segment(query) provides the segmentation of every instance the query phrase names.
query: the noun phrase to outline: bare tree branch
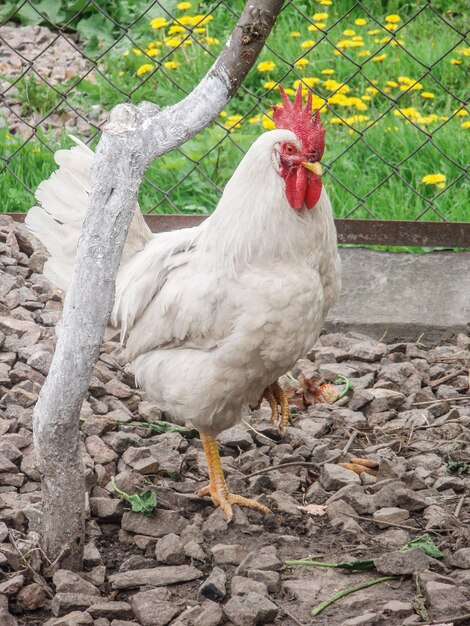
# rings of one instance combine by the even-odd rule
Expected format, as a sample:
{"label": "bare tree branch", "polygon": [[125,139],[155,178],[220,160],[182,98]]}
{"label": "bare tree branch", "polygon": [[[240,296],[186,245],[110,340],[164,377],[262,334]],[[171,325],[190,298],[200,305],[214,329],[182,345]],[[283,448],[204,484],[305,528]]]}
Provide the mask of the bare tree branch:
{"label": "bare tree branch", "polygon": [[66,545],[70,548],[57,566],[81,570],[84,544],[85,498],[84,473],[80,454],[79,413],[99,351],[114,299],[116,276],[125,240],[132,217],[141,180],[148,164],[156,157],[176,148],[206,127],[224,108],[241,83],[258,56],[285,0],[252,0],[247,3],[238,23],[221,54],[201,82],[184,100],[162,111],[154,104],[144,103],[136,107],[128,104],[120,105],[113,110],[97,150],[93,167],[91,195],[78,247],[73,277],[65,299],[57,345],[50,371],[34,411],[34,437],[43,489],[43,547],[50,560],[55,560]]}

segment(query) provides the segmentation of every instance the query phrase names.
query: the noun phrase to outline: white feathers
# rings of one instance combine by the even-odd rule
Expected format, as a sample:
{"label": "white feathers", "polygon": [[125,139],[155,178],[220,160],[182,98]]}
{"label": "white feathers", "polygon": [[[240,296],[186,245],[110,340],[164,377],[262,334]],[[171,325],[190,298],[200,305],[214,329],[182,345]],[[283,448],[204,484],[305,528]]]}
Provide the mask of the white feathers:
{"label": "white feathers", "polygon": [[[39,204],[28,211],[25,222],[31,232],[42,241],[51,256],[44,266],[44,273],[51,282],[64,291],[68,288],[72,274],[76,250],[89,198],[91,174],[94,154],[85,144],[75,137],[70,138],[78,145],[70,149],[57,151],[54,156],[55,160],[59,167],[48,179],[40,184],[36,192],[36,198]],[[122,257],[121,264],[126,263],[137,251],[141,250],[152,237],[151,232],[145,223],[137,205],[136,211],[130,227]]]}

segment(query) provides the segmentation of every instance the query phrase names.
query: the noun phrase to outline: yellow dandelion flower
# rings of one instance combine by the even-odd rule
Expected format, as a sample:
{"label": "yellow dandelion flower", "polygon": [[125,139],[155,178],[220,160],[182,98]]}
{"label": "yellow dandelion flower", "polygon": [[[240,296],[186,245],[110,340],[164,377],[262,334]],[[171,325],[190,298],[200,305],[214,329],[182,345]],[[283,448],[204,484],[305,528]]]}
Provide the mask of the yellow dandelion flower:
{"label": "yellow dandelion flower", "polygon": [[172,69],[173,70],[178,68],[179,66],[180,68],[180,63],[175,61],[168,61],[164,63],[164,67],[168,69]]}
{"label": "yellow dandelion flower", "polygon": [[392,40],[391,43],[392,46],[404,45],[405,42],[404,39],[400,39],[396,38]]}
{"label": "yellow dandelion flower", "polygon": [[371,54],[369,50],[361,50],[360,52],[359,50],[358,56],[361,57],[369,56]]}
{"label": "yellow dandelion flower", "polygon": [[343,35],[347,37],[351,37],[355,35],[357,33],[353,30],[351,29],[347,29],[343,31]]}
{"label": "yellow dandelion flower", "polygon": [[377,56],[372,57],[371,61],[372,60],[374,62],[380,62],[384,60],[387,56],[387,54],[385,53],[382,54]]}
{"label": "yellow dandelion flower", "polygon": [[272,61],[263,61],[258,64],[257,69],[260,72],[269,72],[275,69],[276,65],[277,64]]}
{"label": "yellow dandelion flower", "polygon": [[258,115],[248,119],[248,122],[252,124],[258,123],[260,121],[261,117],[262,116]]}
{"label": "yellow dandelion flower", "polygon": [[141,50],[137,48],[133,48],[132,50],[133,52],[136,56],[140,56],[142,55],[142,51]]}
{"label": "yellow dandelion flower", "polygon": [[400,108],[393,110],[393,114],[398,117],[403,117],[412,119],[416,119],[422,116],[420,114],[414,107],[408,107],[406,108]]}
{"label": "yellow dandelion flower", "polygon": [[436,174],[429,174],[422,177],[421,182],[427,185],[432,185],[445,183],[446,181],[446,176],[443,174],[438,173]]}
{"label": "yellow dandelion flower", "polygon": [[355,35],[357,36],[353,36],[352,39],[354,41],[362,41],[363,37],[360,35]]}
{"label": "yellow dandelion flower", "polygon": [[204,27],[198,27],[194,29],[194,32],[198,34],[204,34],[206,32],[206,28]]}
{"label": "yellow dandelion flower", "polygon": [[122,54],[122,56],[128,56],[129,54],[129,50],[125,50]]}
{"label": "yellow dandelion flower", "polygon": [[336,117],[330,120],[330,124],[339,125],[344,125],[343,119]]}
{"label": "yellow dandelion flower", "polygon": [[335,70],[331,69],[326,69],[321,71],[321,73],[325,75],[331,75],[335,73]]}
{"label": "yellow dandelion flower", "polygon": [[296,95],[296,92],[291,88],[285,88],[284,90],[287,95],[291,96]]}
{"label": "yellow dandelion flower", "polygon": [[297,38],[301,36],[301,33],[297,31],[292,31],[290,34],[291,37],[293,38]]}
{"label": "yellow dandelion flower", "polygon": [[456,116],[459,117],[468,116],[469,114],[469,112],[465,109],[461,108],[463,109],[459,109],[456,113]]}
{"label": "yellow dandelion flower", "polygon": [[384,37],[380,39],[379,38],[377,43],[378,43],[382,44],[390,42],[390,37]]}
{"label": "yellow dandelion flower", "polygon": [[225,122],[224,125],[225,128],[230,129],[230,132],[234,132],[233,131],[241,126],[241,124],[239,123],[243,116],[239,114],[234,114],[227,117]]}
{"label": "yellow dandelion flower", "polygon": [[148,49],[153,49],[159,47],[161,47],[162,43],[159,41],[153,41],[148,44]]}
{"label": "yellow dandelion flower", "polygon": [[332,0],[316,0],[318,4],[325,6],[331,6],[333,4]]}
{"label": "yellow dandelion flower", "polygon": [[368,34],[374,36],[372,35],[376,35],[380,33],[381,32],[380,29],[373,29],[369,31],[368,30]]}
{"label": "yellow dandelion flower", "polygon": [[212,45],[218,45],[220,42],[217,38],[208,36],[204,38],[204,40],[209,46]]}
{"label": "yellow dandelion flower", "polygon": [[465,129],[470,129],[470,121],[464,121],[461,125],[462,128]]}
{"label": "yellow dandelion flower", "polygon": [[398,87],[398,83],[394,81],[387,81],[387,86],[392,87]]}
{"label": "yellow dandelion flower", "polygon": [[370,119],[368,116],[360,115],[352,115],[354,116],[347,117],[345,121],[349,124],[351,125],[368,121]]}
{"label": "yellow dandelion flower", "polygon": [[142,75],[150,72],[154,69],[154,65],[153,65],[149,63],[148,64],[144,64],[138,68],[136,72],[136,76],[140,77]]}
{"label": "yellow dandelion flower", "polygon": [[421,97],[428,99],[433,99],[435,98],[435,94],[434,93],[425,91],[425,92],[420,93]]}
{"label": "yellow dandelion flower", "polygon": [[307,49],[312,47],[315,45],[315,41],[311,40],[306,40],[302,42],[301,47],[303,49]]}
{"label": "yellow dandelion flower", "polygon": [[274,81],[268,81],[264,83],[263,84],[263,88],[268,89],[272,89],[276,86],[276,82]]}
{"label": "yellow dandelion flower", "polygon": [[368,23],[366,19],[362,18],[358,18],[353,22],[358,26],[364,26]]}
{"label": "yellow dandelion flower", "polygon": [[389,87],[385,87],[381,90],[385,93],[391,93],[391,88]]}
{"label": "yellow dandelion flower", "polygon": [[193,25],[201,26],[204,25],[213,20],[213,16],[212,15],[208,15],[198,14],[193,17],[192,22]]}
{"label": "yellow dandelion flower", "polygon": [[378,92],[378,91],[379,90],[374,87],[369,87],[365,89],[371,96],[375,96]]}
{"label": "yellow dandelion flower", "polygon": [[398,29],[399,28],[399,24],[386,23],[385,26],[385,28],[389,31],[394,31]]}
{"label": "yellow dandelion flower", "polygon": [[182,11],[184,11],[190,9],[192,5],[190,2],[181,2],[177,4],[177,8]]}
{"label": "yellow dandelion flower", "polygon": [[342,40],[337,43],[337,48],[341,49],[357,47],[361,47],[364,46],[364,42],[362,41],[346,40]]}
{"label": "yellow dandelion flower", "polygon": [[307,66],[309,64],[309,60],[305,58],[302,58],[300,59],[294,63],[294,67],[299,68],[297,69],[301,68],[300,69]]}
{"label": "yellow dandelion flower", "polygon": [[175,23],[186,26],[190,26],[193,25],[194,21],[194,17],[189,15],[185,15],[183,16],[179,16]]}
{"label": "yellow dandelion flower", "polygon": [[151,20],[150,25],[153,29],[160,29],[165,27],[168,25],[168,21],[163,17],[158,17]]}
{"label": "yellow dandelion flower", "polygon": [[164,41],[167,46],[174,48],[180,45],[181,41],[178,37],[165,37]]}
{"label": "yellow dandelion flower", "polygon": [[460,59],[450,59],[450,63],[454,65],[460,65],[464,62]]}
{"label": "yellow dandelion flower", "polygon": [[121,77],[123,76],[125,72],[121,70],[121,71],[118,72],[118,76]]}
{"label": "yellow dandelion flower", "polygon": [[385,17],[385,21],[392,24],[395,24],[401,21],[401,17],[399,15],[395,14],[390,14]]}
{"label": "yellow dandelion flower", "polygon": [[157,56],[159,51],[158,50],[157,48],[149,48],[145,51],[148,56],[152,57]]}
{"label": "yellow dandelion flower", "polygon": [[186,29],[182,26],[178,24],[173,24],[168,30],[168,35],[173,35],[185,32]]}
{"label": "yellow dandelion flower", "polygon": [[317,23],[309,25],[308,29],[309,31],[313,31],[322,30],[326,28],[326,23],[318,22]]}
{"label": "yellow dandelion flower", "polygon": [[362,96],[361,95],[361,99],[365,101],[369,101],[371,100],[371,96],[366,94]]}
{"label": "yellow dandelion flower", "polygon": [[293,85],[294,89],[298,89],[299,84],[306,85],[311,88],[320,82],[320,79],[316,77],[306,77],[301,80],[296,80]]}
{"label": "yellow dandelion flower", "polygon": [[268,130],[272,130],[276,128],[276,127],[272,119],[265,115],[263,115],[262,120],[262,124],[264,128]]}
{"label": "yellow dandelion flower", "polygon": [[313,20],[316,21],[322,21],[328,19],[329,14],[326,12],[318,12],[320,13],[315,13],[312,17]]}
{"label": "yellow dandelion flower", "polygon": [[227,117],[227,113],[225,111],[221,111],[219,115],[219,116],[223,118]]}

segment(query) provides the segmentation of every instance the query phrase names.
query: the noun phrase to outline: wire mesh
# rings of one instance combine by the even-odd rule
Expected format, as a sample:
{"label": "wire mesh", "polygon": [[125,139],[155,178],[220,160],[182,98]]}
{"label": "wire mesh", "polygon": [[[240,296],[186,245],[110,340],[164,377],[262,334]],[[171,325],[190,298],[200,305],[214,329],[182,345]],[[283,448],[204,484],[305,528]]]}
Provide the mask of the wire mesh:
{"label": "wire mesh", "polygon": [[[328,131],[324,177],[337,217],[383,219],[468,221],[468,141],[463,140],[470,126],[465,75],[469,59],[465,0],[402,1],[287,0],[260,59],[225,112],[205,131],[178,150],[164,156],[149,168],[141,189],[140,202],[144,212],[208,213],[215,208],[223,187],[250,144],[262,132],[273,127],[269,108],[279,100],[277,86],[280,82],[291,94],[299,83],[314,92],[314,106],[319,108]],[[0,190],[3,211],[24,211],[34,203],[34,188],[54,170],[53,153],[58,147],[72,145],[66,133],[78,136],[94,147],[111,108],[120,102],[149,100],[168,106],[191,91],[216,57],[238,19],[244,2],[215,1],[83,0],[5,2],[0,9],[0,136],[2,143]]]}

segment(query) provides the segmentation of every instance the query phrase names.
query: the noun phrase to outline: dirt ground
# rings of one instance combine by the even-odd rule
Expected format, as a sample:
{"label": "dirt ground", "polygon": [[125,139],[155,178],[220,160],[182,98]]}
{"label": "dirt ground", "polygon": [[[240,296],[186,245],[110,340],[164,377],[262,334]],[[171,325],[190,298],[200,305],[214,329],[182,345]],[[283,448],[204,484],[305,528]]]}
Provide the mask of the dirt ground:
{"label": "dirt ground", "polygon": [[[391,626],[421,624],[470,624],[470,542],[468,496],[469,485],[470,397],[469,390],[470,338],[461,334],[451,345],[428,346],[425,335],[415,343],[386,344],[384,339],[349,333],[323,335],[318,345],[280,382],[289,395],[293,418],[284,438],[271,422],[269,406],[246,412],[241,424],[220,436],[220,450],[231,490],[255,498],[272,508],[271,516],[236,507],[232,524],[209,500],[195,494],[208,480],[201,443],[194,432],[154,432],[152,425],[168,418],[135,386],[131,372],[120,367],[111,355],[117,345],[110,339],[104,344],[81,416],[82,444],[88,492],[87,542],[84,572],[52,571],[39,545],[41,493],[32,440],[32,411],[51,361],[61,300],[41,274],[46,255],[18,224],[0,216],[0,625],[6,625],[185,626],[280,624],[287,626],[314,624],[326,626]],[[158,504],[150,515],[132,512],[113,487],[111,477],[126,494],[154,491]],[[360,559],[373,559],[368,570],[285,564],[289,561],[354,562]],[[388,579],[335,600],[314,617],[311,610],[340,591],[381,577]],[[375,463],[371,474],[354,472],[337,464],[364,457]],[[336,383],[329,391],[344,396],[329,404],[318,400],[324,383]],[[399,552],[403,545],[427,534],[428,548]]]}

